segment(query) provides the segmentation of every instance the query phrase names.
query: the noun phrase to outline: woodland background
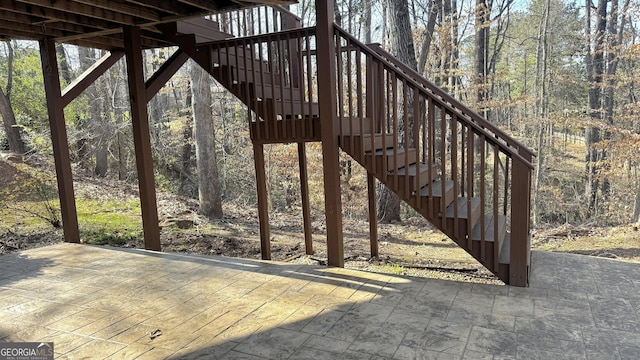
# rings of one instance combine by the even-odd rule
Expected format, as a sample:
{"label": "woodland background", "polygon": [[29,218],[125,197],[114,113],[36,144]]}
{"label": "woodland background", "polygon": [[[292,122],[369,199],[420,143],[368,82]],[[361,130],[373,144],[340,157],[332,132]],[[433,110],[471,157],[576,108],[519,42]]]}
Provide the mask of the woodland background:
{"label": "woodland background", "polygon": [[[640,5],[636,0],[604,0],[577,2],[554,0],[533,0],[528,2],[509,0],[336,0],[336,23],[366,43],[379,43],[447,91],[536,151],[533,195],[532,220],[537,230],[569,224],[605,227],[638,223],[640,215],[640,43],[639,33]],[[188,62],[149,104],[153,157],[158,189],[198,201],[198,213],[210,218],[223,217],[223,203],[253,207],[257,202],[247,108],[195,64]],[[65,110],[75,176],[136,183],[136,175],[125,66],[123,59]],[[5,41],[0,44],[0,111],[4,126],[0,134],[1,149],[44,160],[51,170],[52,152],[37,42]],[[270,208],[276,211],[297,211],[300,206],[297,146],[293,145],[267,145],[265,150]],[[367,219],[365,172],[342,153],[343,210],[347,218]],[[57,49],[63,84],[68,84],[104,54],[97,50],[59,45]],[[322,166],[320,144],[309,144],[308,152],[312,211],[317,219],[323,218]],[[145,51],[146,74],[151,74],[174,52],[171,48]],[[410,209],[385,202],[382,221],[403,221],[414,216]],[[314,1],[302,0],[289,9],[303,19],[306,25],[314,25]],[[10,207],[11,197],[4,197],[3,204]]]}

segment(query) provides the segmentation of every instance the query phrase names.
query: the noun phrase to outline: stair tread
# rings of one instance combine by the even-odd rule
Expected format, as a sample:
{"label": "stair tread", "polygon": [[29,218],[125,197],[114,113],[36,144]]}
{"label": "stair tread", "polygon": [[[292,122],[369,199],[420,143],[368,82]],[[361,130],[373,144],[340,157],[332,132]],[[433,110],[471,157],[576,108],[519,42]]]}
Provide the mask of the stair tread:
{"label": "stair tread", "polygon": [[394,135],[392,134],[386,134],[378,133],[370,134],[372,133],[360,134],[356,133],[357,134],[345,134],[342,136],[347,137],[352,137],[350,136],[357,137],[370,138],[372,137],[381,138],[384,136],[388,137],[392,137]]}
{"label": "stair tread", "polygon": [[510,264],[510,234],[511,233],[507,232],[504,239],[499,255],[499,263],[502,264]]}
{"label": "stair tread", "polygon": [[[403,167],[399,169],[398,170],[398,175],[401,176],[405,175],[408,171],[408,176],[416,176],[418,164],[414,163],[415,164],[411,164],[407,167]],[[420,163],[420,173],[423,173],[428,172],[429,166],[429,164],[425,163]],[[436,164],[431,164],[432,168],[436,166]]]}
{"label": "stair tread", "polygon": [[[495,237],[494,234],[495,229],[494,222],[494,215],[485,215],[485,219],[484,223],[485,227],[484,234],[485,232],[485,241],[493,242]],[[481,241],[481,231],[482,221],[479,220],[476,224],[472,230],[472,240],[477,241]],[[506,225],[506,216],[502,215],[498,215],[498,225],[500,233],[505,229]]]}
{"label": "stair tread", "polygon": [[[456,201],[447,207],[446,212],[446,217],[450,218],[454,218],[454,206],[457,202],[458,214],[458,218],[463,219],[468,219],[467,197],[459,197]],[[469,200],[471,203],[471,208],[472,214],[480,205],[480,198],[474,197]]]}
{"label": "stair tread", "polygon": [[[407,151],[403,148],[396,149],[392,148],[389,148],[385,149],[380,149],[375,151],[375,155],[388,155],[386,156],[393,155],[397,150],[397,154],[403,154]],[[415,152],[417,150],[415,148],[411,148],[407,150],[411,153],[411,152]]]}
{"label": "stair tread", "polygon": [[[442,197],[442,180],[436,180],[430,184],[425,186],[421,188],[420,195],[423,196],[429,196],[429,187],[432,186],[432,196],[437,197]],[[445,192],[448,192],[452,190],[454,186],[454,182],[450,180],[445,180]]]}

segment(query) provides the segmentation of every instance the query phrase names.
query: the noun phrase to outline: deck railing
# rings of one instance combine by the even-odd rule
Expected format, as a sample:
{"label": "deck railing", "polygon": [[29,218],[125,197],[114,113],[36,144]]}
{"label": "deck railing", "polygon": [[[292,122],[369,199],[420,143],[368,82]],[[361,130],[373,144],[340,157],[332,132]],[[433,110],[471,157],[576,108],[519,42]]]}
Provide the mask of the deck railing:
{"label": "deck railing", "polygon": [[213,43],[208,45],[211,49],[213,70],[250,109],[249,116],[251,124],[252,138],[267,142],[285,138],[305,140],[319,136],[319,128],[310,121],[294,121],[316,118],[318,113],[317,94],[317,67],[315,59],[315,27],[294,29],[254,36],[241,37]]}
{"label": "deck railing", "polygon": [[237,10],[230,10],[218,13],[211,16],[211,20],[215,21],[220,25],[220,30],[236,37],[244,37],[274,33],[301,27],[302,22],[300,18],[286,9],[280,6],[256,6]]}
{"label": "deck railing", "polygon": [[[335,25],[337,112],[340,145],[349,149],[352,156],[425,217],[471,252],[484,264],[495,272],[499,270],[500,256],[509,255],[509,283],[515,285],[526,285],[529,247],[529,208],[532,152],[436,86],[377,46],[363,44]],[[266,142],[319,140],[319,122],[333,119],[319,119],[317,81],[319,75],[316,55],[316,27],[299,28],[299,19],[282,8],[257,7],[249,10],[218,15],[221,30],[233,34],[235,38],[210,44],[212,70],[249,107],[251,138]],[[509,225],[511,250],[502,250],[501,235]],[[473,221],[466,221],[479,208],[480,229],[488,230],[473,232]],[[376,156],[369,150],[382,148],[387,155]]]}
{"label": "deck railing", "polygon": [[[469,234],[466,238],[468,250],[472,249],[472,221],[462,221],[463,214],[472,214],[473,201],[480,201],[480,218],[481,230],[493,225],[493,238],[487,239],[484,231],[479,231],[480,249],[480,261],[498,270],[500,246],[499,242],[500,222],[489,219],[503,219],[509,223],[511,234],[510,260],[512,269],[511,274],[514,282],[523,277],[525,282],[529,247],[529,205],[532,152],[471,110],[378,47],[364,45],[339,27],[335,26],[335,41],[337,52],[337,79],[340,143],[350,142],[349,149],[360,149],[355,158],[374,174],[388,174],[380,179],[447,234],[459,239],[462,234]],[[383,156],[381,161],[370,161],[364,149],[373,149],[376,141],[382,142],[382,149],[393,149],[390,157]],[[400,164],[412,164],[414,155],[426,170],[420,171],[416,168],[415,176],[401,176],[408,170],[399,168],[397,160],[392,163],[388,159],[400,159]],[[434,194],[452,192],[454,201],[448,210],[446,201],[439,201],[439,208],[434,208]],[[352,136],[365,133],[369,129],[379,136]],[[438,190],[433,186],[423,187],[437,177]],[[498,245],[486,246],[488,241]],[[453,182],[453,190],[447,187]]]}

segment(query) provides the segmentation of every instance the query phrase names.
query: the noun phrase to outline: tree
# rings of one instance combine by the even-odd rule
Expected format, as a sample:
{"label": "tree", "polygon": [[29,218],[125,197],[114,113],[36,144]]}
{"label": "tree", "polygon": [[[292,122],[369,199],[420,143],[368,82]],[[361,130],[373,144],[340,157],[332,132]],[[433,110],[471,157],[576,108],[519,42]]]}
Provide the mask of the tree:
{"label": "tree", "polygon": [[[389,18],[390,22],[390,29],[395,32],[390,36],[392,50],[394,54],[399,60],[417,71],[417,66],[411,26],[409,19],[409,13],[408,0],[391,0],[388,2],[390,14]],[[377,203],[377,210],[380,222],[387,222],[400,221],[400,199],[389,189],[381,183],[377,183],[377,190],[378,194]],[[410,116],[405,116],[407,124],[401,124],[400,127],[408,130],[413,128]],[[413,107],[410,103],[407,108],[412,109]],[[411,140],[414,137],[408,136]],[[409,97],[410,101],[414,97]]]}
{"label": "tree", "polygon": [[9,147],[10,150],[15,153],[21,154],[25,153],[24,143],[22,139],[11,103],[11,96],[13,84],[13,71],[14,53],[13,46],[9,40],[5,42],[8,52],[7,63],[7,80],[6,91],[3,91],[0,87],[0,114],[3,118],[3,124]]}
{"label": "tree", "polygon": [[536,225],[538,220],[538,194],[542,177],[544,155],[543,151],[545,128],[545,122],[547,106],[547,99],[548,41],[549,15],[551,4],[551,0],[546,0],[544,5],[543,14],[539,25],[537,42],[536,63],[536,69],[534,85],[536,97],[534,111],[534,118],[539,120],[537,148],[538,150],[536,155],[537,159],[533,193],[533,204],[532,208],[533,218],[533,224]]}
{"label": "tree", "polygon": [[213,116],[211,109],[212,98],[211,95],[211,82],[209,74],[199,66],[192,62],[190,72],[192,88],[192,97],[196,150],[196,159],[198,174],[198,189],[200,206],[200,213],[211,218],[219,218],[223,216],[221,200],[220,186],[215,149],[215,136]]}
{"label": "tree", "polygon": [[588,97],[589,109],[589,114],[594,124],[591,124],[585,128],[585,142],[586,150],[585,157],[586,179],[585,194],[587,198],[587,215],[589,216],[596,208],[600,154],[595,145],[600,141],[600,130],[597,124],[601,118],[601,93],[604,68],[604,46],[606,28],[607,0],[599,0],[597,9],[596,20],[596,30],[595,37],[591,37],[591,8],[592,4],[591,0],[587,0],[585,6],[585,29],[587,50],[585,56],[585,61],[587,73],[587,80],[589,84],[589,93]]}
{"label": "tree", "polygon": [[[476,98],[478,105],[485,109],[483,103],[487,98],[487,88],[488,62],[490,31],[490,16],[491,12],[490,5],[486,0],[476,0],[475,19],[475,30],[476,34],[475,41],[475,83],[477,95]],[[485,110],[485,118],[486,116],[486,108]]]}

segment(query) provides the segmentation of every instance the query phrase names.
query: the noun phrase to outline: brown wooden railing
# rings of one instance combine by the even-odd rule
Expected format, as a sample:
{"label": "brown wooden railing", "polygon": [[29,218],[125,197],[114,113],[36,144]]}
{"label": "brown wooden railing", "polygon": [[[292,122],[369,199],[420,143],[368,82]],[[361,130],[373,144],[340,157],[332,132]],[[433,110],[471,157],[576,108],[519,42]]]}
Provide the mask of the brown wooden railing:
{"label": "brown wooden railing", "polygon": [[[337,112],[340,145],[356,160],[409,204],[501,278],[513,285],[526,285],[529,260],[529,207],[532,152],[515,140],[377,46],[363,44],[336,25],[333,36],[336,48]],[[248,106],[252,140],[260,143],[320,141],[320,127],[322,122],[335,119],[319,119],[317,78],[327,74],[319,73],[316,56],[316,28],[299,28],[299,18],[281,8],[257,7],[249,10],[220,14],[217,19],[222,30],[238,37],[199,46],[208,48],[210,72]],[[505,241],[508,228],[510,233],[510,241]]]}
{"label": "brown wooden railing", "polygon": [[[510,283],[526,282],[529,245],[529,207],[532,152],[468,108],[381,49],[365,45],[335,25],[335,38],[337,53],[338,114],[341,132],[340,143],[350,149],[354,158],[438,227],[471,252],[477,252],[478,260],[494,271],[498,271],[502,241],[500,234],[507,223],[511,226],[510,253]],[[494,230],[473,233],[474,222],[465,220],[474,212],[474,206],[479,206],[480,229]],[[379,156],[376,162],[366,150],[375,148],[389,149],[390,156]],[[445,194],[452,192],[453,201],[448,208],[448,200],[435,203],[436,193]],[[413,176],[404,176],[409,170],[404,166],[416,162]],[[479,249],[474,250],[473,240],[479,240]],[[365,136],[369,131],[377,136]]]}
{"label": "brown wooden railing", "polygon": [[244,37],[274,33],[301,27],[301,19],[286,9],[280,6],[256,6],[237,10],[229,10],[212,15],[210,19],[216,21],[219,25],[221,31],[236,37]]}
{"label": "brown wooden railing", "polygon": [[253,139],[264,143],[290,141],[319,141],[320,133],[318,115],[315,50],[315,27],[299,28],[261,35],[235,38],[206,45],[210,50],[212,73],[249,107],[250,128]]}

